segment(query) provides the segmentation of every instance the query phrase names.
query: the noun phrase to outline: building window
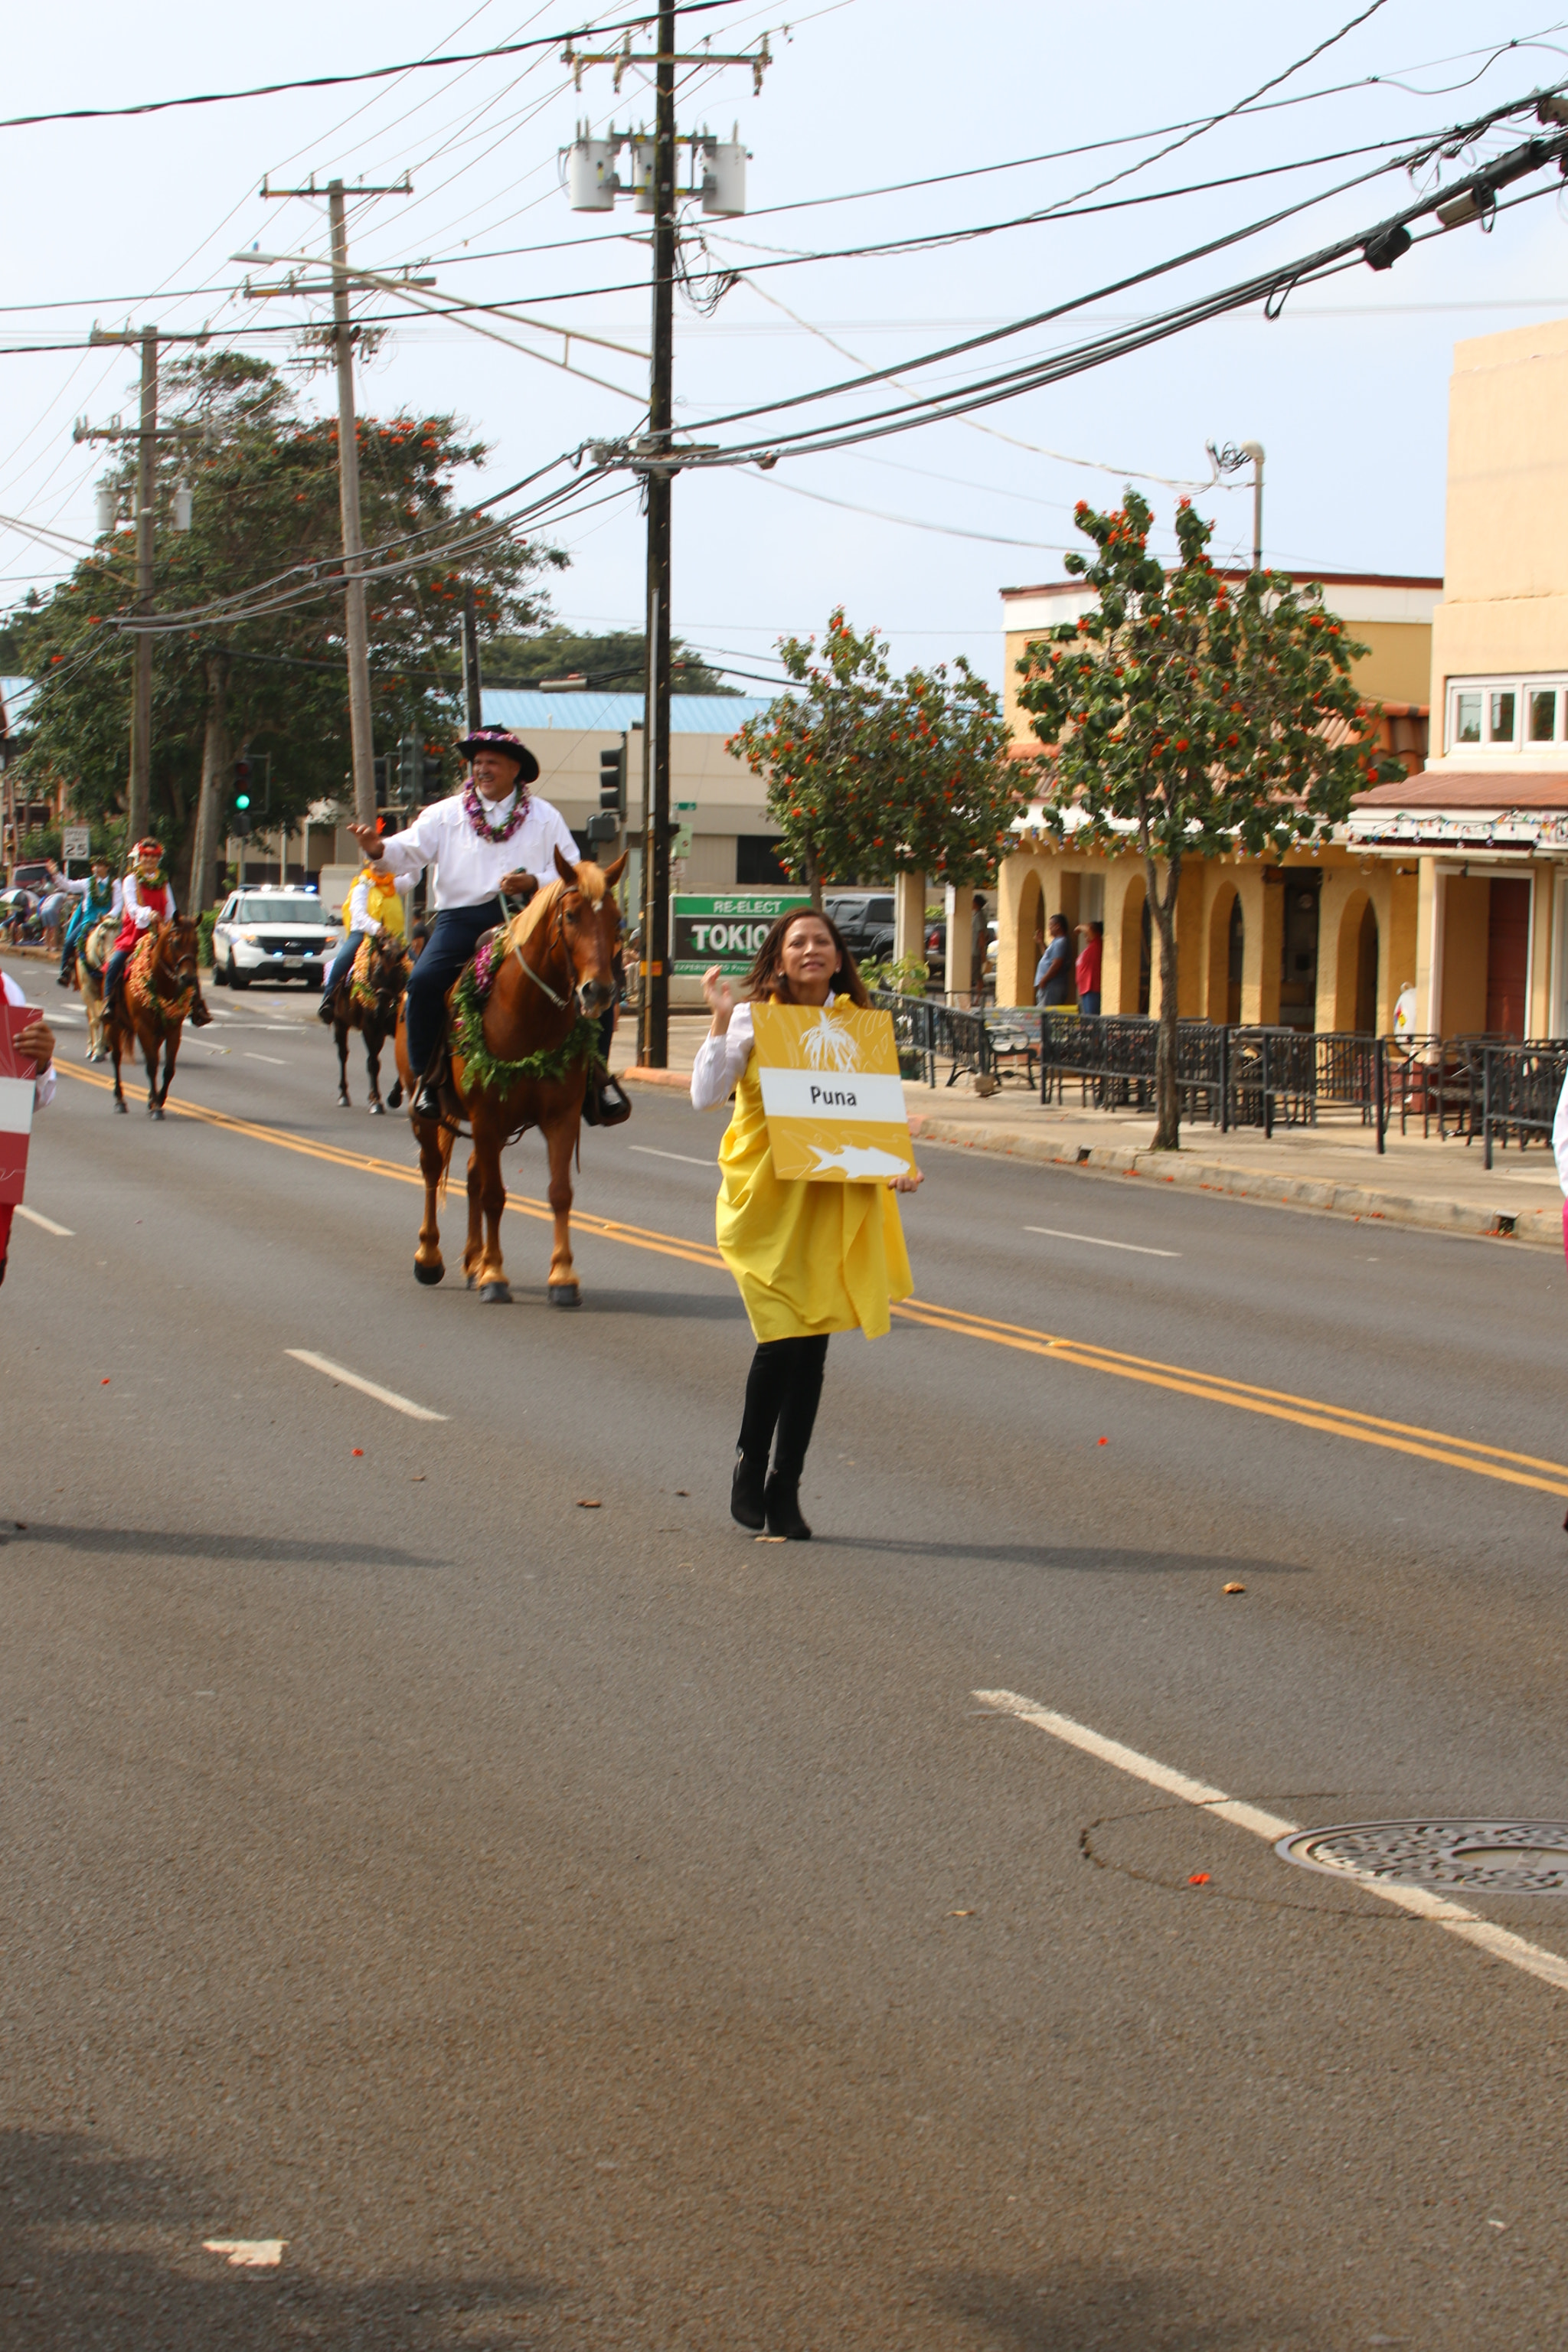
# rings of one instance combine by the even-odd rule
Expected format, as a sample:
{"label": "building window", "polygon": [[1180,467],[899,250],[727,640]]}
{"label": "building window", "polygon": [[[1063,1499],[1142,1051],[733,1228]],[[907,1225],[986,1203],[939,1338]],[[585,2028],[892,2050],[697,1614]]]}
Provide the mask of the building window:
{"label": "building window", "polygon": [[776,856],[777,837],[738,835],[736,843],[736,887],[773,888],[788,885],[790,878]]}
{"label": "building window", "polygon": [[1448,680],[1446,747],[1451,752],[1461,748],[1484,746],[1500,754],[1517,753],[1526,746],[1568,741],[1568,674]]}

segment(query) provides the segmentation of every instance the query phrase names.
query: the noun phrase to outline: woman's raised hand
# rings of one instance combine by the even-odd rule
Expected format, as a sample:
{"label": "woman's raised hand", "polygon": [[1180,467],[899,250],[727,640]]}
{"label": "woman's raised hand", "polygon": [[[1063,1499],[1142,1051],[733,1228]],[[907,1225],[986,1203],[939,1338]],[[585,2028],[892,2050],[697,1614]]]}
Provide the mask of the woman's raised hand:
{"label": "woman's raised hand", "polygon": [[701,982],[704,997],[713,1014],[710,1034],[718,1037],[726,1034],[735,1008],[735,1000],[732,988],[723,975],[722,967],[715,962],[704,974]]}

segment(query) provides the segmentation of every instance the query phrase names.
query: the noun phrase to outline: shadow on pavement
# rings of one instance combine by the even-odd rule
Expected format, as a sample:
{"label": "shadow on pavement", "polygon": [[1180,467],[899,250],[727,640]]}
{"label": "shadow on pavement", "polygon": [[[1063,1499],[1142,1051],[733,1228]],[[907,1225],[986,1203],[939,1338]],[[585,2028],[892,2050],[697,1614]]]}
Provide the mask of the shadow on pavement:
{"label": "shadow on pavement", "polygon": [[971,1542],[923,1541],[912,1538],[826,1535],[817,1538],[823,1548],[911,1558],[1016,1564],[1050,1570],[1131,1574],[1217,1574],[1238,1580],[1248,1575],[1258,1577],[1300,1575],[1311,1572],[1304,1564],[1230,1556],[1116,1549],[1082,1546],[1052,1547],[1020,1543],[988,1544]]}
{"label": "shadow on pavement", "polygon": [[1304,2314],[1277,2307],[1264,2314],[1236,2309],[1245,2292],[1198,2276],[1105,2263],[1067,2263],[1034,2273],[955,2273],[931,2282],[935,2302],[956,2318],[987,2326],[992,2343],[1024,2352],[1316,2352],[1331,2340]]}
{"label": "shadow on pavement", "polygon": [[294,1539],[250,1535],[237,1530],[180,1532],[145,1529],[79,1527],[32,1521],[2,1538],[16,1545],[39,1544],[91,1554],[172,1559],[242,1559],[277,1565],[351,1566],[426,1569],[450,1565],[450,1561],[406,1552],[390,1546],[323,1539]]}
{"label": "shadow on pavement", "polygon": [[254,2233],[224,2192],[164,2166],[117,2158],[80,2135],[12,2133],[0,2134],[0,2333],[9,2352],[60,2352],[60,2347],[100,2347],[110,2352],[279,2352],[309,2347],[319,2352],[443,2352],[516,2346],[518,2323],[559,2299],[555,2284],[522,2272],[458,2277],[410,2272],[356,2279],[323,2279],[293,2262],[288,2246],[278,2269],[239,2271],[202,2247],[206,2238],[242,2239]]}
{"label": "shadow on pavement", "polygon": [[603,1314],[622,1314],[662,1319],[742,1322],[746,1320],[744,1306],[733,1292],[710,1297],[688,1293],[615,1291],[595,1288],[584,1291],[584,1307]]}

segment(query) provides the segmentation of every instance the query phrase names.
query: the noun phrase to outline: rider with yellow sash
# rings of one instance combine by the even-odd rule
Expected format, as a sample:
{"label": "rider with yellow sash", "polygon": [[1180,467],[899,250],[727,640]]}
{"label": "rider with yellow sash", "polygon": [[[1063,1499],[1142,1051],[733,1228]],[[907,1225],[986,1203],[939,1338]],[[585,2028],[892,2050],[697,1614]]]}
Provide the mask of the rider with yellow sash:
{"label": "rider with yellow sash", "polygon": [[344,908],[344,934],[324,982],[317,1016],[329,1027],[334,1020],[333,1001],[339,987],[351,970],[359,948],[366,939],[386,932],[399,940],[407,938],[404,898],[392,870],[374,860],[366,864],[353,884]]}

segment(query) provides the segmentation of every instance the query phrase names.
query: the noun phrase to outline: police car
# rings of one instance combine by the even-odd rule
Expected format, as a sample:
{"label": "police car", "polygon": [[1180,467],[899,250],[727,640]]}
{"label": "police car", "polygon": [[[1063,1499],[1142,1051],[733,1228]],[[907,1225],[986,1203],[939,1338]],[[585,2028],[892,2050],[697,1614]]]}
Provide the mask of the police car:
{"label": "police car", "polygon": [[232,891],[220,910],[213,932],[214,980],[241,991],[256,980],[270,984],[296,979],[320,988],[325,962],[342,936],[337,923],[330,920],[314,887],[271,885]]}

